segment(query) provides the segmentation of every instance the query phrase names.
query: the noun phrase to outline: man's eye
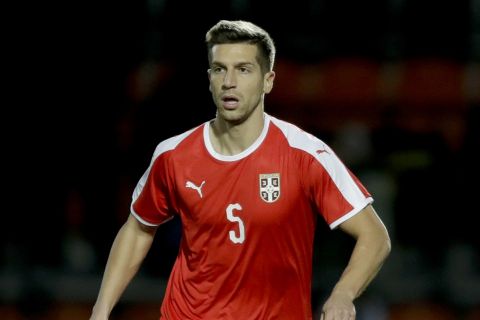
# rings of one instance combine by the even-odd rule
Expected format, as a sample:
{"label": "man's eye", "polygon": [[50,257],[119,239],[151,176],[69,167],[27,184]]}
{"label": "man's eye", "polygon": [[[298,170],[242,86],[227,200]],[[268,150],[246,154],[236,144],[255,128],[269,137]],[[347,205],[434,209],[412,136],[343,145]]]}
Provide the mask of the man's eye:
{"label": "man's eye", "polygon": [[223,70],[223,68],[219,67],[215,67],[217,68],[213,68],[213,72],[216,73],[221,73]]}
{"label": "man's eye", "polygon": [[249,72],[249,69],[245,67],[241,67],[240,70],[240,72],[245,73]]}

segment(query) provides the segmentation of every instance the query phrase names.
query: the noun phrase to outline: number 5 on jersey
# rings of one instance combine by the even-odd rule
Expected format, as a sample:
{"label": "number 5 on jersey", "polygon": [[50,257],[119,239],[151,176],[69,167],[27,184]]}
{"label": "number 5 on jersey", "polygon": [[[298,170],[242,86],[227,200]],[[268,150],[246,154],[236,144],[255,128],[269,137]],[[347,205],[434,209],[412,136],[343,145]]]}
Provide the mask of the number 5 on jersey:
{"label": "number 5 on jersey", "polygon": [[234,215],[233,212],[235,210],[242,210],[242,208],[240,204],[236,203],[234,204],[229,204],[227,208],[226,209],[226,215],[228,220],[235,223],[239,223],[238,224],[239,233],[237,237],[235,230],[230,230],[229,233],[229,237],[232,242],[236,244],[240,244],[244,242],[245,238],[245,229],[244,224],[240,217]]}

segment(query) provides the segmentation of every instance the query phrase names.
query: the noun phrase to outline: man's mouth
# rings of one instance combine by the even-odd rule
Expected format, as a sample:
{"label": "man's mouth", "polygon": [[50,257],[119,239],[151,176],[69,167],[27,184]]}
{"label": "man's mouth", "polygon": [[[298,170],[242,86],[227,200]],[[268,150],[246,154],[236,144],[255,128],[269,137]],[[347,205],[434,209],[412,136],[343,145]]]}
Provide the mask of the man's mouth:
{"label": "man's mouth", "polygon": [[221,99],[223,103],[224,108],[228,109],[232,109],[237,107],[239,102],[239,100],[236,96],[232,95],[223,95]]}

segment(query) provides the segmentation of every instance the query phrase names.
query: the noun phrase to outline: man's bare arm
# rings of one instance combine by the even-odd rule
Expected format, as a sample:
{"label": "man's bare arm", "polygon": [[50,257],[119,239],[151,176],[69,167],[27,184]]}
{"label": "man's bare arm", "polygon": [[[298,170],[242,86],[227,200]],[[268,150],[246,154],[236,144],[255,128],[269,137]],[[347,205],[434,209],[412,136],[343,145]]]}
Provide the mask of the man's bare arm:
{"label": "man's bare arm", "polygon": [[355,319],[355,308],[353,304],[354,299],[360,296],[377,274],[391,249],[391,245],[388,233],[383,223],[380,219],[371,205],[369,205],[360,212],[340,225],[340,229],[349,234],[357,240],[348,264],[334,288],[330,296],[323,307],[322,319],[326,320],[332,320]]}
{"label": "man's bare arm", "polygon": [[150,248],[157,228],[142,225],[134,216],[130,215],[128,219],[119,231],[113,243],[106,266],[98,296],[90,320],[107,320],[113,308],[132,279],[137,272]]}

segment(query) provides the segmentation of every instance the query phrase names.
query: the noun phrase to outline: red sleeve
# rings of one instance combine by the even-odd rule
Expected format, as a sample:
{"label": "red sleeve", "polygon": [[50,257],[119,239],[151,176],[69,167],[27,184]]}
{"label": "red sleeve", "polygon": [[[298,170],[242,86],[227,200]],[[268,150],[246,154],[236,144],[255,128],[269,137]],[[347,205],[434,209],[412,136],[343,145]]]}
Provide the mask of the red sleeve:
{"label": "red sleeve", "polygon": [[322,216],[332,229],[336,227],[342,222],[353,216],[360,211],[367,205],[373,201],[370,194],[355,175],[350,171],[330,149],[329,153],[324,153],[309,157],[305,178],[310,195],[315,205]]}
{"label": "red sleeve", "polygon": [[131,213],[141,222],[147,225],[159,225],[173,217],[173,213],[169,199],[170,191],[168,174],[169,174],[167,163],[169,152],[161,154],[155,159],[139,181],[134,191],[131,208]]}

